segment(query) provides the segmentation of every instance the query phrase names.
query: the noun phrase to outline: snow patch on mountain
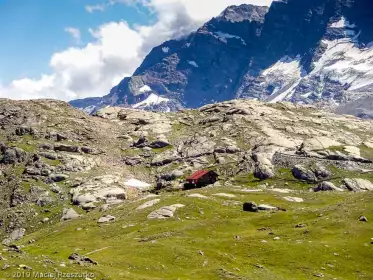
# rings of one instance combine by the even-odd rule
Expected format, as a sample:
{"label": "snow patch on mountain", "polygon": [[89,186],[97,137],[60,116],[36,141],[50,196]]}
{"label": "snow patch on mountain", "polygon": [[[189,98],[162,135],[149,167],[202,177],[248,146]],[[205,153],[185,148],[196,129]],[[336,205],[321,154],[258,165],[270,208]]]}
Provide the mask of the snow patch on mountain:
{"label": "snow patch on mountain", "polygon": [[152,91],[152,89],[147,85],[145,85],[143,86],[139,89],[140,94],[141,93],[146,93]]}
{"label": "snow patch on mountain", "polygon": [[188,61],[189,64],[196,68],[198,68],[199,67],[197,63],[194,61]]}
{"label": "snow patch on mountain", "polygon": [[168,98],[164,98],[153,93],[152,93],[144,100],[143,101],[133,105],[132,107],[138,109],[136,108],[140,108],[142,109],[149,106],[157,105],[164,102],[168,102],[169,100]]}
{"label": "snow patch on mountain", "polygon": [[276,63],[269,68],[263,71],[261,75],[268,77],[268,79],[272,79],[275,77],[282,77],[286,76],[288,78],[301,77],[302,73],[302,68],[300,65],[301,58],[299,55],[295,58],[292,58],[288,56],[285,56],[282,58]]}
{"label": "snow patch on mountain", "polygon": [[231,39],[235,39],[240,40],[243,45],[246,45],[246,43],[241,37],[234,35],[226,33],[219,31],[214,33],[215,36],[213,36],[217,38],[222,42],[227,44],[229,42],[226,40]]}
{"label": "snow patch on mountain", "polygon": [[164,53],[168,53],[170,49],[169,47],[162,47],[162,50]]}
{"label": "snow patch on mountain", "polygon": [[343,39],[330,41],[324,40],[323,43],[327,45],[327,49],[319,60],[314,65],[314,69],[310,74],[311,76],[316,75],[327,77],[331,80],[338,82],[345,86],[350,91],[356,90],[373,83],[373,47],[360,49],[354,41],[347,38]]}
{"label": "snow patch on mountain", "polygon": [[346,18],[342,16],[340,20],[336,22],[332,23],[330,27],[333,28],[355,28],[356,26],[356,25],[351,23],[347,20],[346,19]]}

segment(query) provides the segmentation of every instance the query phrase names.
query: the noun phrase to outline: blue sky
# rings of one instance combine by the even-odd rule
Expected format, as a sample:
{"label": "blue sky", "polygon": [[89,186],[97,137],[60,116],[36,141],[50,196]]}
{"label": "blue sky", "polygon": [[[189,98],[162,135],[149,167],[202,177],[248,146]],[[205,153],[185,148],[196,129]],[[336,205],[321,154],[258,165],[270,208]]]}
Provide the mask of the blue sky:
{"label": "blue sky", "polygon": [[[144,8],[125,5],[108,5],[105,12],[96,12],[90,13],[84,8],[88,5],[100,5],[102,1],[82,0],[0,0],[0,33],[1,37],[0,50],[0,79],[3,83],[7,83],[14,79],[18,79],[26,77],[32,78],[36,78],[42,73],[50,73],[48,62],[53,53],[64,50],[70,46],[87,44],[93,38],[88,30],[110,21],[115,21],[126,20],[130,25],[135,24],[147,24],[154,20],[154,16],[148,10]],[[77,43],[70,34],[64,30],[68,27],[78,28],[81,33],[81,42]]]}
{"label": "blue sky", "polygon": [[250,4],[269,5],[273,0],[0,0],[0,98],[24,99],[51,98],[68,101],[74,99],[105,95],[125,77],[132,75],[152,48],[170,39],[190,33],[211,18],[218,15],[229,5]]}

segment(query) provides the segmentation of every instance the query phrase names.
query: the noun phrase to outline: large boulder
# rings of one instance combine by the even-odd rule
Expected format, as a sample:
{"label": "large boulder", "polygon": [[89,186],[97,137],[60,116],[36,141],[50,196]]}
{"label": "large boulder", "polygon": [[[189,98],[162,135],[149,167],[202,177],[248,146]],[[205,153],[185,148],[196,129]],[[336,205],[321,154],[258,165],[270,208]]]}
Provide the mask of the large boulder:
{"label": "large boulder", "polygon": [[30,135],[34,135],[34,129],[30,127],[25,126],[21,126],[16,128],[15,133],[17,136]]}
{"label": "large boulder", "polygon": [[313,171],[315,175],[318,179],[326,179],[332,176],[332,173],[324,166],[320,164],[316,164],[315,168],[313,168]]}
{"label": "large boulder", "polygon": [[66,180],[70,177],[68,175],[64,174],[52,174],[51,173],[50,178],[53,182],[61,182]]}
{"label": "large boulder", "polygon": [[13,230],[8,238],[4,239],[2,242],[2,244],[7,245],[11,245],[12,242],[17,241],[23,238],[24,235],[26,231],[24,228],[20,228]]}
{"label": "large boulder", "polygon": [[313,189],[315,191],[313,192],[328,191],[343,191],[343,189],[336,187],[333,183],[326,181],[322,182],[318,185],[318,186]]}
{"label": "large boulder", "polygon": [[163,148],[171,146],[171,144],[164,140],[157,140],[149,144],[149,147],[155,149]]}
{"label": "large boulder", "polygon": [[252,157],[255,163],[254,174],[255,177],[261,180],[272,178],[275,176],[274,166],[273,165],[269,158],[265,154],[259,153],[255,153]]}
{"label": "large boulder", "polygon": [[27,156],[26,152],[20,148],[16,147],[10,147],[8,148],[4,148],[3,156],[1,160],[0,159],[0,163],[7,164],[15,164],[24,162],[26,160],[26,156]]}
{"label": "large boulder", "polygon": [[292,173],[294,177],[300,180],[308,182],[317,182],[317,178],[315,174],[312,170],[308,169],[305,167],[301,165],[297,165],[292,169]]}
{"label": "large boulder", "polygon": [[160,201],[160,199],[153,199],[155,200],[151,200],[146,202],[138,207],[137,206],[137,210],[142,210],[153,206],[159,203]]}
{"label": "large boulder", "polygon": [[62,216],[61,221],[65,221],[77,219],[81,216],[72,208],[66,209],[66,207],[63,211],[63,212]]}
{"label": "large boulder", "polygon": [[254,202],[246,202],[248,203],[244,203],[243,206],[243,211],[250,212],[258,212],[259,210],[257,204]]}
{"label": "large boulder", "polygon": [[104,216],[98,219],[98,223],[106,223],[110,222],[115,221],[116,218],[115,217],[110,215],[105,215],[107,216]]}
{"label": "large boulder", "polygon": [[175,212],[178,208],[181,208],[185,206],[181,204],[173,204],[175,205],[166,206],[152,212],[148,215],[148,219],[165,219],[173,217]]}
{"label": "large boulder", "polygon": [[153,166],[161,166],[165,165],[181,160],[181,157],[177,151],[173,150],[169,150],[155,156],[152,161],[151,164]]}
{"label": "large boulder", "polygon": [[347,178],[342,181],[344,185],[348,190],[356,192],[367,191],[373,191],[373,185],[370,181],[363,179],[357,178],[351,179]]}
{"label": "large boulder", "polygon": [[81,151],[80,147],[71,145],[59,144],[60,145],[55,145],[54,148],[55,151],[69,152],[72,153],[79,153]]}

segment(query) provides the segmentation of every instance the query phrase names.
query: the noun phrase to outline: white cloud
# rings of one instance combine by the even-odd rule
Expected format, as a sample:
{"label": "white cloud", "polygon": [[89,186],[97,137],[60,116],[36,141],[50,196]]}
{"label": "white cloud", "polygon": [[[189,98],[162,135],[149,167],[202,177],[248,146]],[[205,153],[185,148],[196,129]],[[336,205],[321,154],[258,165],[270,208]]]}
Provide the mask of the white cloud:
{"label": "white cloud", "polygon": [[106,7],[106,4],[102,3],[104,4],[90,5],[85,6],[85,9],[90,13],[92,13],[96,11],[104,11]]}
{"label": "white cloud", "polygon": [[81,34],[79,29],[72,27],[68,27],[64,29],[65,31],[66,32],[70,34],[75,41],[76,43],[80,43],[81,38]]}
{"label": "white cloud", "polygon": [[[14,81],[7,85],[0,85],[0,97],[17,99],[52,98],[69,101],[73,99],[104,95],[124,77],[132,74],[141,63],[144,58],[153,47],[168,39],[184,35],[197,28],[201,23],[218,14],[229,5],[247,3],[251,3],[264,5],[269,4],[270,0],[148,0],[110,0],[110,5],[120,2],[133,5],[140,4],[150,8],[157,16],[157,20],[154,25],[130,27],[126,22],[111,22],[103,25],[94,30],[89,30],[92,36],[92,41],[83,47],[72,47],[60,52],[53,54],[50,60],[51,74],[42,76],[38,79],[25,78]],[[76,39],[80,38],[80,33],[78,29],[70,28],[65,30]]]}

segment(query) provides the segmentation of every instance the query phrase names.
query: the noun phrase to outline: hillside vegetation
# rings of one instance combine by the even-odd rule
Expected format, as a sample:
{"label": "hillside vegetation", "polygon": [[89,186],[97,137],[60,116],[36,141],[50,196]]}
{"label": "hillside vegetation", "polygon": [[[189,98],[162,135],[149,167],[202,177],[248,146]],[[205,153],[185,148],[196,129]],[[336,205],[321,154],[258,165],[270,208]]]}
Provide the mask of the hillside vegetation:
{"label": "hillside vegetation", "polygon": [[[255,101],[236,100],[173,113],[159,113],[112,107],[101,110],[94,116],[87,115],[62,102],[48,100],[30,101],[0,100],[0,179],[1,183],[0,222],[2,249],[0,253],[0,279],[35,279],[43,273],[57,279],[309,279],[373,279],[370,262],[373,257],[372,195],[373,191],[373,123],[353,117],[336,115],[308,107],[286,103],[266,104]],[[183,183],[186,177],[201,169],[213,170],[219,174],[219,182],[204,188],[184,190]]]}

